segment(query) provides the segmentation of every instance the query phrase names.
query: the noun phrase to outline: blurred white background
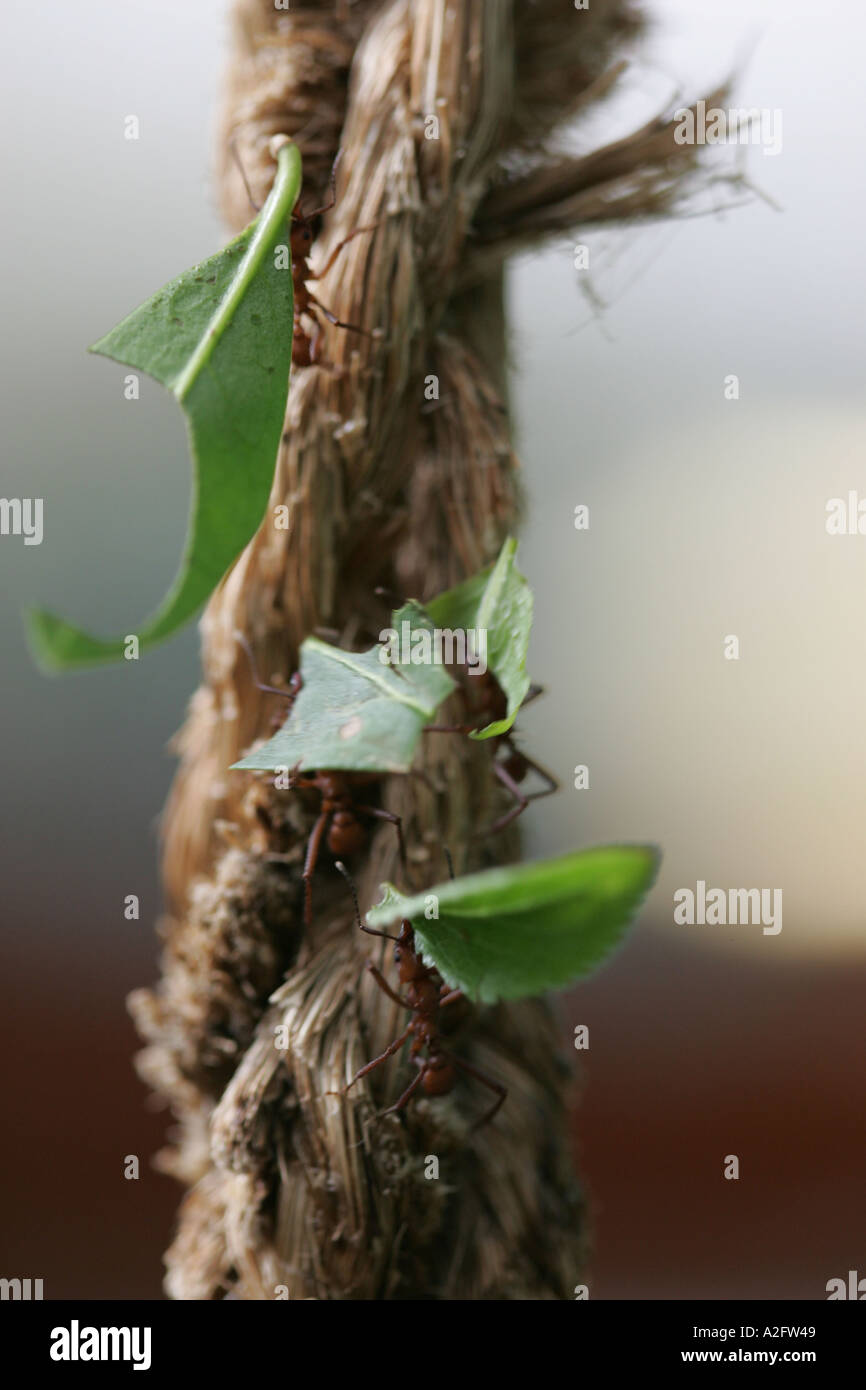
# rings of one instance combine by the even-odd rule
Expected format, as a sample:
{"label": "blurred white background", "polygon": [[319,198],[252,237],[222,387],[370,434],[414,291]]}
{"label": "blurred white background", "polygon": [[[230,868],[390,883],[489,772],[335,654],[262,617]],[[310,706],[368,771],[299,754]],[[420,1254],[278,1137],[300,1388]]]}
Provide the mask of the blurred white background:
{"label": "blurred white background", "polygon": [[[825,502],[866,486],[866,427],[862,375],[866,291],[858,213],[864,204],[864,167],[851,54],[866,38],[866,16],[854,6],[776,3],[706,5],[671,0],[651,7],[654,37],[611,117],[617,135],[647,112],[706,90],[740,67],[731,105],[782,111],[782,153],[744,150],[746,176],[781,209],[758,199],[735,211],[667,226],[579,236],[590,249],[592,281],[607,306],[596,319],[580,298],[571,242],[520,263],[513,276],[515,402],[531,503],[522,559],[539,592],[532,671],[551,691],[522,721],[539,753],[564,780],[564,795],[539,804],[531,823],[531,846],[565,848],[580,838],[655,838],[666,852],[652,918],[669,922],[673,891],[680,886],[773,886],[784,890],[784,928],[777,938],[750,927],[695,927],[696,946],[776,952],[864,948],[861,872],[864,815],[866,639],[861,613],[866,580],[866,537],[830,537],[825,530]],[[590,791],[569,791],[577,763],[590,766]],[[577,503],[590,505],[590,531],[572,529]],[[739,636],[740,661],[723,659],[726,635]],[[739,376],[740,400],[724,399],[727,374]]]}

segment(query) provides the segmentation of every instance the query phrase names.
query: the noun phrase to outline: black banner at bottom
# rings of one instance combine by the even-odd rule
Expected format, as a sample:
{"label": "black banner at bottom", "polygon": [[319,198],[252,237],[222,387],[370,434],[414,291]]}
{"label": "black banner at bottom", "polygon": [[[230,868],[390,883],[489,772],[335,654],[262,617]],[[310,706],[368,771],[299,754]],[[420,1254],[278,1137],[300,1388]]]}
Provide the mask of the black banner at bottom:
{"label": "black banner at bottom", "polygon": [[101,1370],[142,1375],[194,1372],[224,1379],[233,1373],[246,1379],[269,1369],[291,1373],[301,1353],[306,1369],[319,1356],[331,1376],[343,1358],[354,1371],[364,1362],[407,1369],[423,1347],[423,1359],[443,1358],[437,1378],[464,1356],[468,1368],[480,1360],[487,1378],[491,1368],[519,1350],[548,1364],[550,1355],[564,1351],[575,1375],[586,1369],[667,1371],[676,1366],[811,1366],[824,1374],[859,1362],[866,1323],[860,1309],[834,1302],[601,1302],[489,1304],[298,1303],[271,1304],[138,1302],[4,1302],[0,1310],[5,1364],[47,1373],[51,1379],[98,1376]]}

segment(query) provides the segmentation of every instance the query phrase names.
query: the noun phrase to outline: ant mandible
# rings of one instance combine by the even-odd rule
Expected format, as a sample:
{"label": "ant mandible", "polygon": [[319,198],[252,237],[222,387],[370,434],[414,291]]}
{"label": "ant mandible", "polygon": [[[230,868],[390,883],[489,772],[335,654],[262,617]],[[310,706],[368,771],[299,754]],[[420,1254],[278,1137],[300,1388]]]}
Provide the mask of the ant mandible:
{"label": "ant mandible", "polygon": [[[401,1095],[383,1114],[396,1113],[403,1109],[420,1087],[427,1096],[437,1097],[450,1093],[454,1088],[458,1070],[466,1073],[497,1094],[495,1103],[472,1128],[478,1129],[492,1120],[507,1097],[507,1089],[478,1068],[451,1053],[442,1044],[438,1020],[439,1010],[464,997],[463,991],[447,986],[435,968],[424,964],[421,954],[415,947],[414,931],[409,919],[402,920],[399,937],[367,927],[362,921],[355,885],[345,866],[339,860],[335,865],[346,880],[352,895],[357,925],[364,933],[394,942],[394,957],[400,981],[406,988],[405,998],[394,991],[378,968],[371,962],[366,966],[376,983],[391,1000],[413,1014],[408,1026],[380,1055],[359,1069],[340,1094],[345,1095],[358,1080],[383,1064],[412,1037],[410,1055],[419,1072]],[[453,871],[449,854],[448,864],[452,879]]]}
{"label": "ant mandible", "polygon": [[[514,799],[515,804],[484,830],[477,832],[473,838],[480,838],[503,830],[525,811],[530,802],[548,796],[559,789],[559,783],[555,776],[525,754],[513,741],[513,733],[510,731],[496,736],[491,740],[494,745],[492,767],[494,774]],[[468,734],[490,723],[504,719],[507,714],[507,698],[500,685],[488,670],[479,676],[468,678],[469,685],[461,685],[462,694],[471,714],[476,718],[476,723],[459,725],[428,725],[424,733],[439,732]],[[548,785],[527,795],[520,785],[532,771]],[[522,704],[521,709],[543,693],[543,687],[531,686]],[[475,700],[468,699],[469,689],[481,697]],[[508,754],[503,760],[498,757],[501,748]]]}
{"label": "ant mandible", "polygon": [[[320,796],[320,811],[308,839],[302,875],[304,886],[304,922],[308,929],[312,923],[312,882],[323,839],[333,856],[348,857],[360,851],[366,842],[366,831],[359,818],[359,814],[394,824],[397,833],[401,863],[405,866],[406,858],[401,817],[380,807],[355,803],[353,793],[356,788],[377,783],[381,775],[375,772],[361,772],[326,769],[315,769],[311,776],[298,776],[299,770],[296,766],[289,774],[288,790],[316,790]],[[287,690],[260,682],[253,652],[244,634],[236,631],[235,636],[247,655],[254,684],[263,692],[278,695],[288,701],[288,718],[303,684],[300,672],[295,672],[290,679]]]}

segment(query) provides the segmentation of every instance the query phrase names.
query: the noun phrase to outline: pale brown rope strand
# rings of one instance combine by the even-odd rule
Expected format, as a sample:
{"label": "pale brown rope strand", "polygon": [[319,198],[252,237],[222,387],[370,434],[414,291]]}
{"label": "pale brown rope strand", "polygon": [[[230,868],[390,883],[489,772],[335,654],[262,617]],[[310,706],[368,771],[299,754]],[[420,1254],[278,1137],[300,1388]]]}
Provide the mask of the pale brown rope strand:
{"label": "pale brown rope strand", "polygon": [[[353,635],[369,617],[372,588],[382,582],[424,598],[491,560],[516,515],[517,487],[502,393],[505,341],[498,267],[467,294],[457,293],[471,228],[500,176],[507,144],[533,146],[556,121],[554,89],[566,116],[608,66],[611,44],[633,29],[630,6],[597,0],[578,80],[567,81],[576,48],[575,12],[538,0],[539,28],[518,45],[511,0],[404,0],[350,6],[348,20],[323,2],[276,13],[269,0],[236,0],[236,45],[224,133],[233,132],[258,197],[272,175],[267,138],[280,130],[298,137],[316,201],[340,141],[340,193],[318,255],[357,226],[378,223],[376,232],[355,239],[319,289],[338,316],[381,334],[376,340],[332,331],[327,348],[342,377],[313,370],[295,372],[271,502],[292,508],[289,534],[266,522],[210,604],[202,624],[205,677],[179,741],[183,760],[165,819],[165,871],[171,905],[161,987],[135,995],[132,1008],[149,1046],[141,1065],[151,1083],[170,1098],[182,1128],[162,1163],[192,1187],[169,1258],[168,1289],[175,1297],[310,1298],[539,1298],[564,1296],[580,1274],[583,1233],[567,1149],[561,1069],[551,1017],[540,1002],[466,1013],[460,1053],[506,1082],[510,1095],[494,1126],[470,1135],[468,1122],[489,1097],[463,1085],[449,1099],[412,1105],[404,1119],[375,1117],[408,1082],[399,1060],[356,1086],[346,1101],[328,1095],[399,1033],[406,1020],[362,969],[365,959],[386,957],[352,927],[344,885],[324,869],[316,876],[316,924],[303,936],[297,876],[311,818],[295,798],[275,795],[268,782],[226,770],[264,728],[264,706],[232,634],[247,631],[266,677],[293,670],[300,640],[321,622]],[[458,853],[458,869],[514,854],[513,834],[466,850],[471,832],[496,812],[487,749],[443,735],[426,741],[422,760],[428,780],[391,779],[384,803],[401,814],[413,854],[411,880],[420,888],[444,876],[443,840]],[[397,869],[393,830],[383,827],[356,873],[364,905]],[[225,164],[224,196],[234,222],[245,220],[236,177]],[[423,379],[434,372],[440,380],[438,408],[424,410]],[[441,1161],[440,1181],[426,1181],[422,1160],[431,1153]],[[439,116],[439,140],[424,140],[423,119]]]}

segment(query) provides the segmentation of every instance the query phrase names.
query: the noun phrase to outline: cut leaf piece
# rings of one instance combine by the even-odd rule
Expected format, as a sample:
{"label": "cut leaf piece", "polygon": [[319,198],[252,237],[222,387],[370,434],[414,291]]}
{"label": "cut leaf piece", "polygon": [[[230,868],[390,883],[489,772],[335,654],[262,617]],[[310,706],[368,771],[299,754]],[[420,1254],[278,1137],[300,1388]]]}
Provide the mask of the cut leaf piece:
{"label": "cut leaf piece", "polygon": [[[287,222],[301,187],[301,166],[298,148],[290,143],[280,148],[275,183],[257,219],[222,251],[176,278],[130,315],[91,350],[149,374],[172,391],[185,412],[194,467],[191,513],[182,565],[171,590],[155,615],[134,632],[142,649],[172,634],[200,608],[260,525],[268,501],[285,412],[291,362],[293,297]],[[37,609],[27,616],[32,651],[45,668],[59,670],[121,658],[125,639],[102,640],[46,612]],[[275,249],[285,243],[285,256],[275,255]]]}
{"label": "cut leaf piece", "polygon": [[[233,766],[238,769],[274,770],[278,768],[325,769],[405,773],[410,769],[421,732],[455,685],[442,664],[390,665],[382,659],[386,650],[381,644],[361,653],[348,652],[310,636],[300,647],[300,671],[303,684],[285,724],[271,739]],[[391,618],[398,632],[406,620],[412,633],[432,630],[432,625],[419,605],[410,602]]]}
{"label": "cut leaf piece", "polygon": [[[490,869],[438,885],[422,893],[406,898],[389,884],[383,885],[384,899],[367,913],[367,924],[380,930],[408,917],[426,961],[436,966],[445,981],[477,1002],[515,999],[565,987],[597,965],[616,946],[656,876],[661,855],[653,846],[611,846],[596,848],[538,862]],[[427,917],[435,903],[438,919]]]}
{"label": "cut leaf piece", "polygon": [[477,739],[487,739],[507,732],[512,726],[530,685],[526,662],[533,611],[533,597],[527,581],[514,565],[518,541],[508,538],[493,566],[437,597],[425,606],[438,628],[486,631],[487,665],[507,697],[507,716],[469,735]]}

